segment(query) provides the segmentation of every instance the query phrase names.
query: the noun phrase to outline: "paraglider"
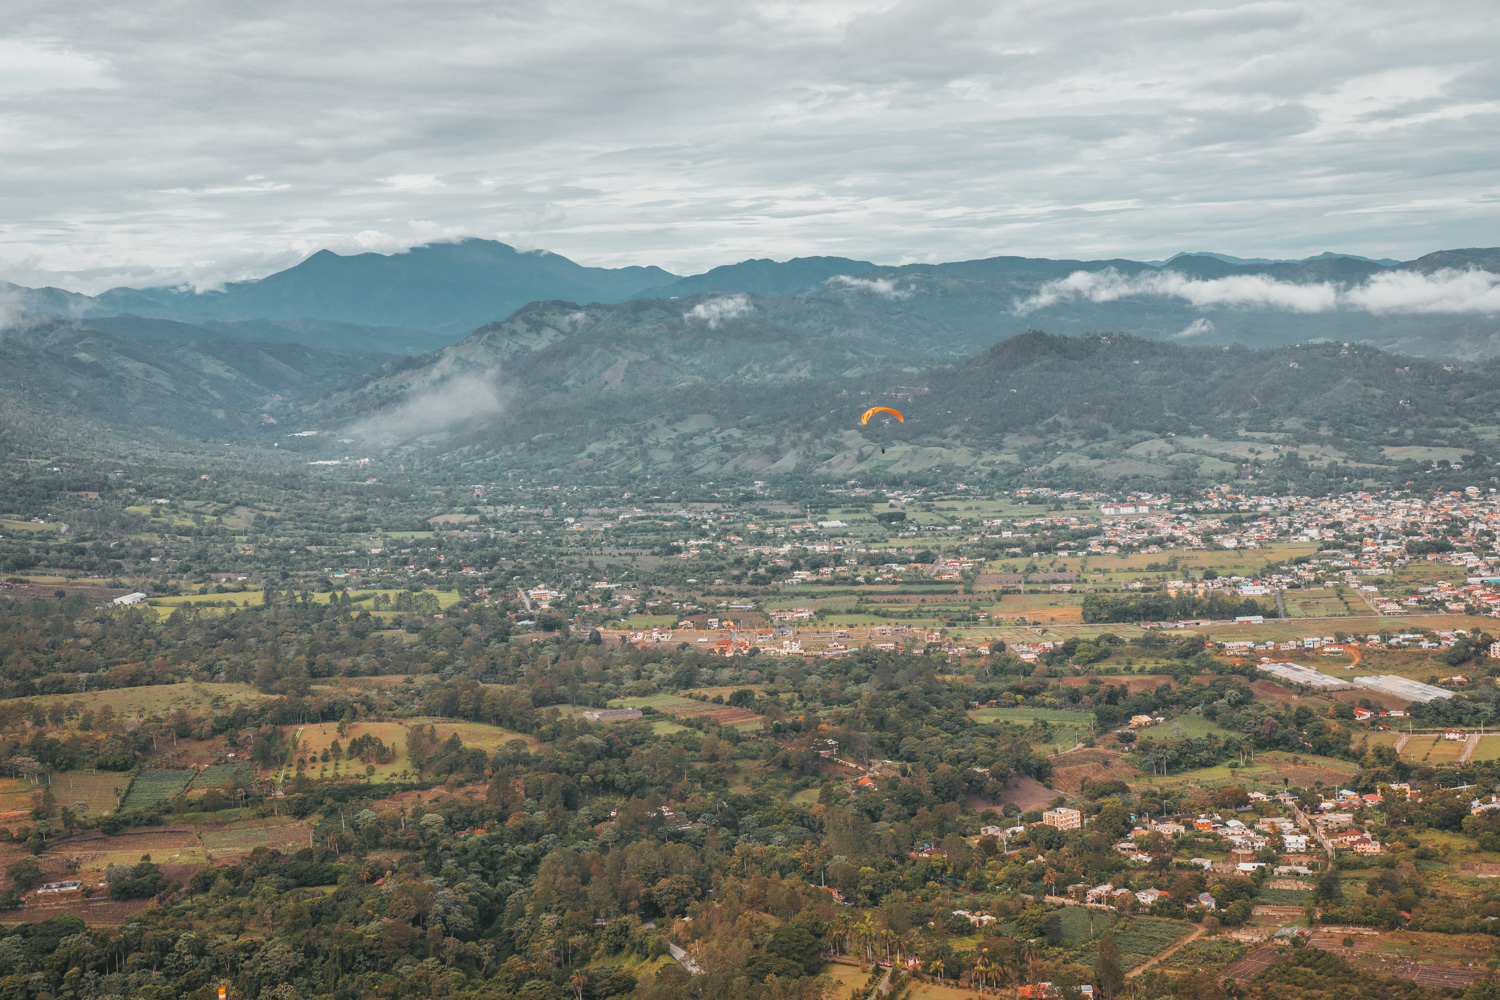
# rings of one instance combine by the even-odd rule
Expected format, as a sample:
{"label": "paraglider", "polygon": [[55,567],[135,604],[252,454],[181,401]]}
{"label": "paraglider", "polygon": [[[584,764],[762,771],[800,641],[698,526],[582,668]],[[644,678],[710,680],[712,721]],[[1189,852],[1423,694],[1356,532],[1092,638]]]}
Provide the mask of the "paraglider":
{"label": "paraglider", "polygon": [[891,414],[900,422],[904,422],[904,418],[902,414],[896,410],[888,407],[872,407],[863,413],[861,420],[861,425],[867,425],[874,414],[884,412]]}

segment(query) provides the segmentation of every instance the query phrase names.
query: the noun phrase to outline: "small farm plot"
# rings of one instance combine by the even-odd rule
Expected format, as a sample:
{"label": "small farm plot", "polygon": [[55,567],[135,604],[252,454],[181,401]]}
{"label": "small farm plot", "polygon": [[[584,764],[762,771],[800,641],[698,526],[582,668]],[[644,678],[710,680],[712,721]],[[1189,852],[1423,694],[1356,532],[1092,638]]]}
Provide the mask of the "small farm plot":
{"label": "small farm plot", "polygon": [[[317,774],[320,767],[333,769],[333,743],[339,743],[338,762],[340,771],[363,772],[367,766],[375,767],[374,780],[384,780],[408,770],[407,741],[411,727],[397,722],[352,723],[346,727],[341,738],[334,723],[284,728],[287,737],[296,741],[295,749],[289,756],[286,777],[294,773],[298,759],[304,760],[312,773]],[[350,744],[362,736],[368,736],[383,743],[393,753],[389,760],[369,764],[359,759],[348,759],[345,755]],[[323,752],[329,752],[330,760],[325,765],[321,760]]]}
{"label": "small farm plot", "polygon": [[76,808],[78,803],[87,803],[86,815],[99,816],[114,811],[129,782],[129,777],[126,773],[105,771],[96,773],[66,772],[55,775],[52,784],[53,793],[58,804]]}
{"label": "small farm plot", "polygon": [[1043,708],[1017,707],[1010,708],[995,707],[973,710],[968,714],[978,723],[1010,722],[1026,725],[1036,721],[1042,721],[1056,725],[1092,728],[1095,722],[1093,712]]}
{"label": "small farm plot", "polygon": [[1422,759],[1431,764],[1452,764],[1457,762],[1465,748],[1466,740],[1448,740],[1439,734],[1434,740]]}
{"label": "small farm plot", "polygon": [[97,712],[107,706],[118,716],[136,718],[159,714],[164,715],[176,707],[193,712],[228,708],[269,698],[249,684],[189,682],[121,688],[77,693],[27,696],[16,701],[26,705],[39,705],[48,709],[59,706],[80,713],[91,710]]}
{"label": "small farm plot", "polygon": [[530,749],[535,749],[541,744],[535,738],[496,726],[484,723],[447,720],[436,718],[412,719],[411,725],[432,725],[439,740],[446,740],[455,733],[466,747],[477,747],[493,753],[512,741],[520,740]]}
{"label": "small farm plot", "polygon": [[1102,749],[1084,749],[1062,754],[1053,759],[1053,787],[1058,791],[1076,795],[1081,790],[1083,781],[1099,782],[1112,780],[1135,781],[1143,776],[1123,755]]}
{"label": "small farm plot", "polygon": [[731,726],[743,730],[758,729],[763,723],[762,717],[745,708],[722,705],[671,695],[657,695],[636,698],[630,697],[610,701],[610,707],[627,708],[652,708],[665,715],[678,719],[703,718],[717,726]]}
{"label": "small farm plot", "polygon": [[1064,594],[1050,595],[1029,595],[1003,595],[998,605],[994,606],[992,614],[1006,620],[1024,618],[1028,621],[1046,624],[1079,624],[1083,623],[1081,595]]}
{"label": "small farm plot", "polygon": [[1225,968],[1245,955],[1248,950],[1246,945],[1231,940],[1212,938],[1195,941],[1188,943],[1163,960],[1161,965],[1169,969],[1188,970],[1203,968],[1215,970]]}
{"label": "small farm plot", "polygon": [[1500,735],[1487,734],[1480,737],[1477,748],[1471,756],[1470,761],[1487,761],[1500,759]]}
{"label": "small farm plot", "polygon": [[206,861],[205,855],[198,842],[195,829],[189,826],[176,826],[157,829],[71,840],[46,853],[44,857],[65,859],[77,862],[82,870],[102,870],[111,865],[133,864],[148,854],[155,863],[181,863],[200,864]]}
{"label": "small farm plot", "polygon": [[1122,965],[1128,968],[1138,966],[1171,946],[1190,931],[1190,925],[1157,918],[1137,918],[1131,920],[1126,930],[1117,937],[1122,957]]}
{"label": "small farm plot", "polygon": [[193,770],[146,769],[137,774],[123,805],[124,809],[148,808],[170,800],[186,789],[189,783],[197,772]]}
{"label": "small farm plot", "polygon": [[1309,589],[1283,591],[1283,599],[1288,615],[1294,618],[1325,617],[1347,617],[1356,613],[1345,594],[1333,589]]}
{"label": "small farm plot", "polygon": [[286,854],[311,845],[311,828],[303,823],[284,817],[272,817],[229,824],[223,827],[202,829],[201,836],[202,846],[217,860],[229,856],[246,854],[258,847],[265,847]]}
{"label": "small farm plot", "polygon": [[0,815],[11,813],[29,812],[33,805],[33,795],[40,793],[41,789],[24,778],[0,778]]}
{"label": "small farm plot", "polygon": [[121,901],[112,901],[105,899],[93,899],[87,900],[75,898],[61,903],[30,904],[4,914],[3,923],[11,925],[30,923],[39,923],[63,915],[75,916],[91,927],[113,927],[138,920],[146,909],[154,904],[148,899]]}

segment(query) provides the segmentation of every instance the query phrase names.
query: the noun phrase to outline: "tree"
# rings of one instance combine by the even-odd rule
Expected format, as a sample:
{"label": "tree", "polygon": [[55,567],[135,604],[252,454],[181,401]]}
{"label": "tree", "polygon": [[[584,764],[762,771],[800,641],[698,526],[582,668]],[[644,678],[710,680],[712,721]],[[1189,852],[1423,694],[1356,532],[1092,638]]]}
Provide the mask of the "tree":
{"label": "tree", "polygon": [[1100,940],[1094,966],[1096,983],[1106,1000],[1111,1000],[1121,994],[1125,985],[1125,978],[1121,963],[1121,952],[1114,934],[1110,932],[1105,934]]}
{"label": "tree", "polygon": [[663,914],[670,917],[680,915],[697,898],[698,890],[696,882],[689,876],[682,874],[676,874],[661,879],[650,891],[652,900]]}
{"label": "tree", "polygon": [[1342,898],[1342,890],[1341,881],[1335,869],[1331,866],[1323,872],[1315,884],[1314,898],[1321,903],[1328,903],[1335,902]]}
{"label": "tree", "polygon": [[766,948],[767,953],[789,960],[802,968],[806,975],[815,975],[822,966],[820,942],[806,928],[794,923],[786,923],[777,927],[768,938]]}
{"label": "tree", "polygon": [[1248,805],[1250,801],[1249,795],[1245,788],[1238,786],[1229,786],[1219,791],[1215,797],[1215,803],[1222,808],[1240,809]]}

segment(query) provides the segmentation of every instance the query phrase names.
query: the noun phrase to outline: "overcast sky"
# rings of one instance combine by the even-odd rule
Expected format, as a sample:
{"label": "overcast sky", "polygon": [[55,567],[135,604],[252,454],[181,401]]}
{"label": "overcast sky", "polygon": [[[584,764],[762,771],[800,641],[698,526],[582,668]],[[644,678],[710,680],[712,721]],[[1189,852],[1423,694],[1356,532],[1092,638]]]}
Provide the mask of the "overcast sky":
{"label": "overcast sky", "polygon": [[1293,258],[1328,250],[1407,259],[1438,248],[1500,245],[1500,5],[1491,0],[1008,2],[805,0],[713,4],[328,0],[254,3],[11,0],[0,36],[0,278],[93,291],[118,284],[211,283],[275,271],[318,249],[390,251],[433,239],[471,234],[554,251],[595,266],[654,263],[684,274],[752,256],[847,255],[887,263],[1017,255],[1157,259],[1183,249]]}

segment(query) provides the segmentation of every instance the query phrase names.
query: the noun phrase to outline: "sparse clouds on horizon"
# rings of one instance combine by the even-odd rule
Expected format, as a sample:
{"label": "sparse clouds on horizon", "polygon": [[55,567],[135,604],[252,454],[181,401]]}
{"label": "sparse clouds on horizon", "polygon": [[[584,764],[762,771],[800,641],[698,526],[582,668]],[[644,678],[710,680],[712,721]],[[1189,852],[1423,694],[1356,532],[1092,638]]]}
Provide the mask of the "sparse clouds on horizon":
{"label": "sparse clouds on horizon", "polygon": [[[1500,275],[1476,269],[1443,269],[1430,274],[1406,270],[1377,274],[1361,283],[1351,285],[1328,282],[1292,283],[1264,275],[1238,275],[1224,278],[1198,279],[1169,270],[1125,274],[1111,267],[1098,271],[1076,271],[1066,277],[1045,283],[1037,292],[1015,304],[1017,316],[1064,302],[1082,300],[1098,304],[1139,297],[1174,298],[1200,308],[1221,307],[1262,308],[1299,313],[1320,313],[1343,309],[1395,314],[1500,314]],[[1189,336],[1187,329],[1177,336]]]}

